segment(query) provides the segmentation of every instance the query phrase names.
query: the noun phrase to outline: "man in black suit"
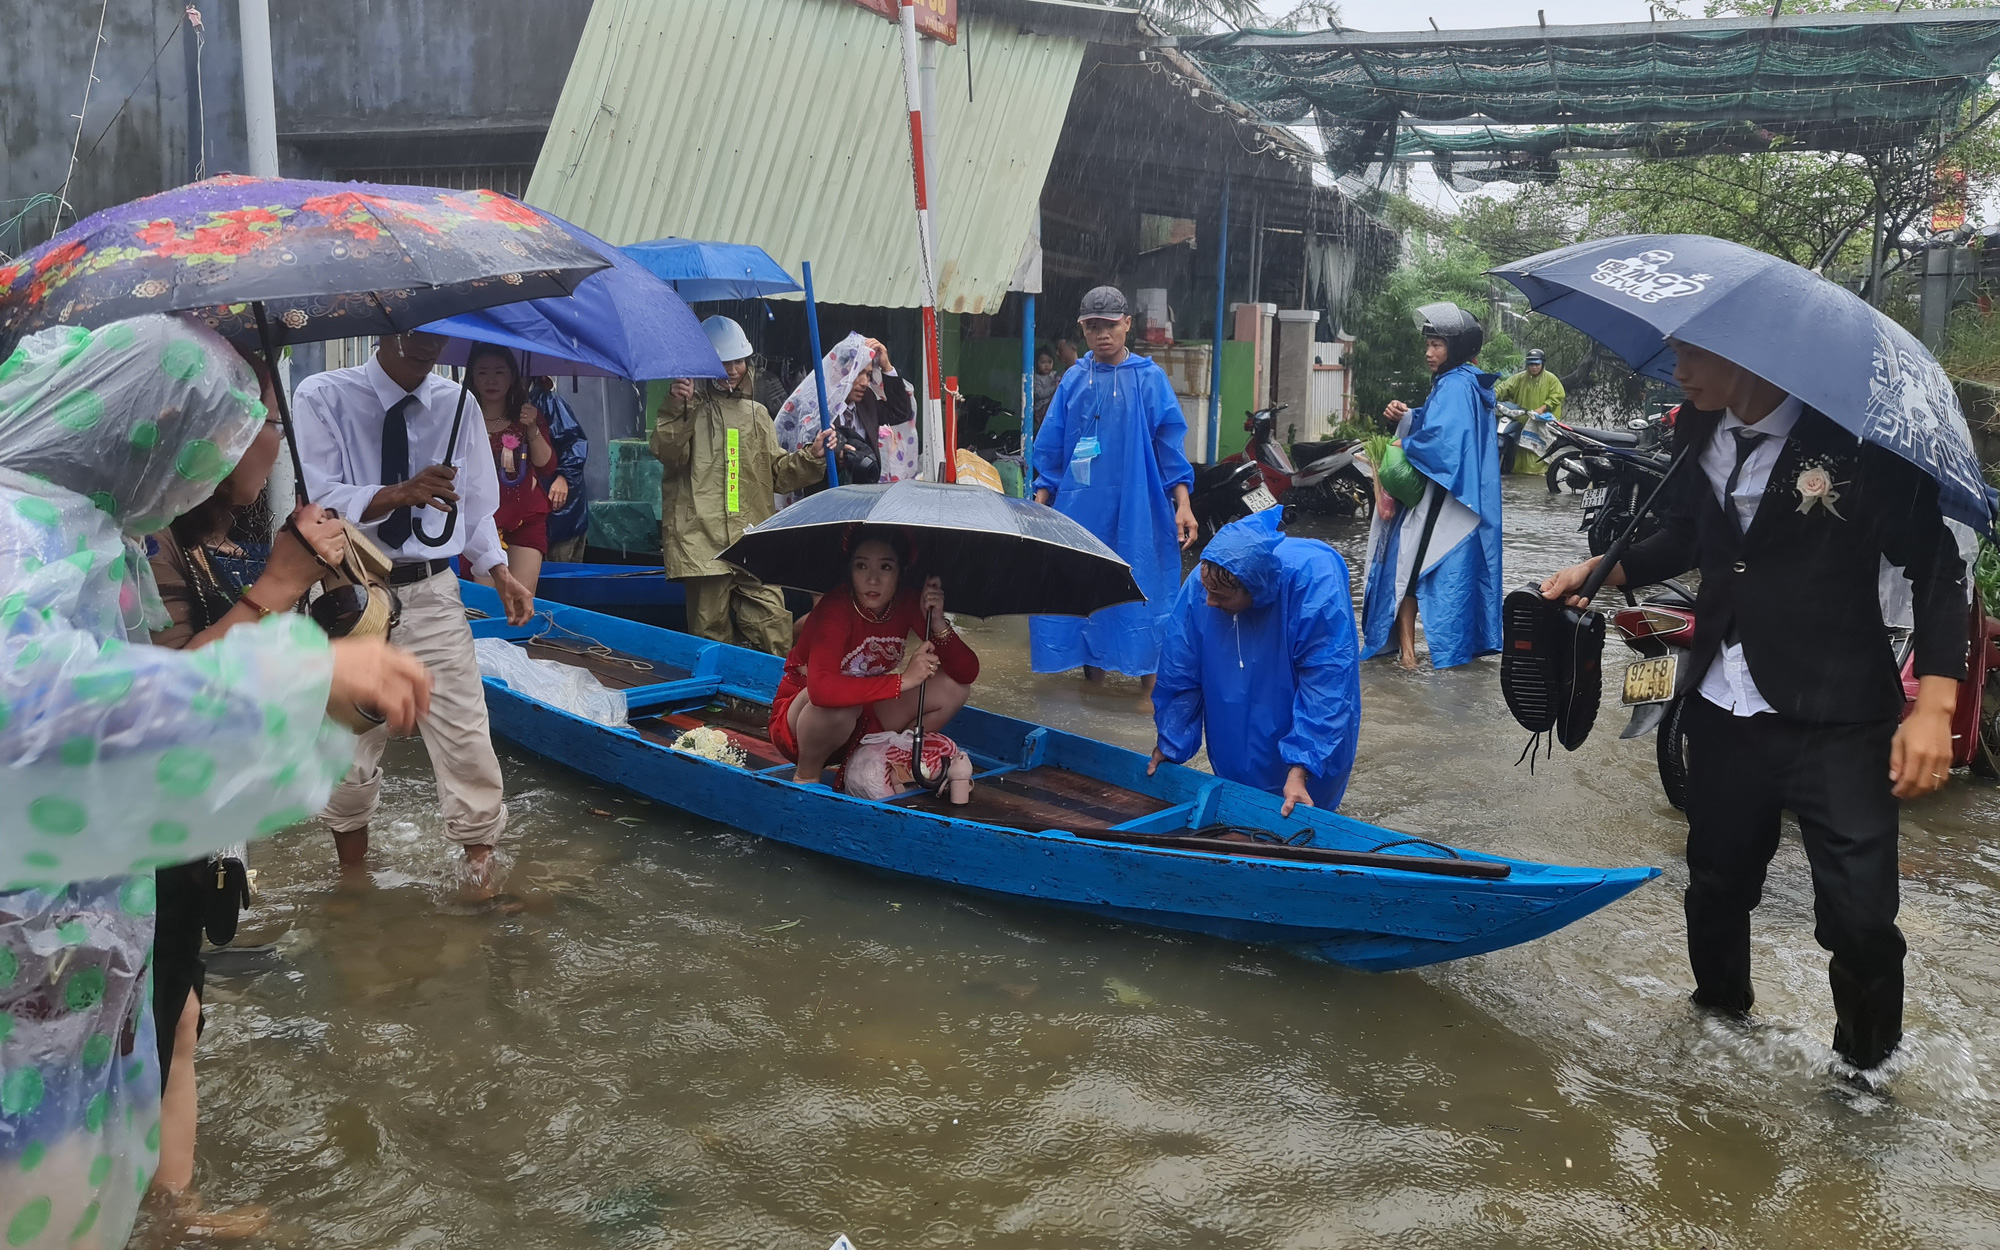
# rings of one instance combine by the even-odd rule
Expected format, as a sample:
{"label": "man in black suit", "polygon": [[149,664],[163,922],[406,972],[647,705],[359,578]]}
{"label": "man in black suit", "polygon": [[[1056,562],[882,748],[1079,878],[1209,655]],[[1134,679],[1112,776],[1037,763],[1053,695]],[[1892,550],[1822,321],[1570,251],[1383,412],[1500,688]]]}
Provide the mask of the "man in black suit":
{"label": "man in black suit", "polygon": [[[1887,1058],[1901,1039],[1904,940],[1898,928],[1897,802],[1929,794],[1945,782],[1951,763],[1951,715],[1967,662],[1967,602],[1962,559],[1940,514],[1936,482],[1890,451],[1862,441],[1766,381],[1705,350],[1677,342],[1675,379],[1687,396],[1678,433],[1696,457],[1671,483],[1661,530],[1629,550],[1607,585],[1644,585],[1700,567],[1696,631],[1684,693],[1690,762],[1687,919],[1695,1004],[1734,1015],[1751,1008],[1750,923],[1787,809],[1798,818],[1815,885],[1816,941],[1831,953],[1829,974],[1837,1015],[1833,1046],[1855,1068],[1871,1069]],[[1916,708],[1899,723],[1904,696],[1878,600],[1880,561],[1884,558],[1904,571],[1913,586]],[[1595,559],[1550,576],[1540,590],[1575,602]]]}

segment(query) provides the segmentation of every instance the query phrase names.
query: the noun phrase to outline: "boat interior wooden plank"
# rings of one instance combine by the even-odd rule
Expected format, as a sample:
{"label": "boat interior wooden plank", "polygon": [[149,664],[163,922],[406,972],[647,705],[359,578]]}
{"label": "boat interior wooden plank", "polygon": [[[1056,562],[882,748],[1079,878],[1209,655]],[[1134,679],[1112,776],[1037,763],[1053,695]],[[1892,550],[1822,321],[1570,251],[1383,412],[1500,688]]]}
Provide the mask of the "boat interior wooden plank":
{"label": "boat interior wooden plank", "polygon": [[898,805],[929,814],[1030,831],[1084,826],[1101,828],[1062,807],[992,785],[980,784],[974,787],[970,802],[965,805],[951,805],[948,800],[930,792],[916,791],[897,799]]}
{"label": "boat interior wooden plank", "polygon": [[1030,770],[1000,769],[976,783],[971,805],[955,806],[934,794],[913,791],[892,801],[917,810],[1023,829],[1107,829],[1168,808],[1168,803],[1054,767],[1043,767]]}
{"label": "boat interior wooden plank", "polygon": [[716,695],[722,685],[719,678],[707,677],[652,684],[627,689],[627,706],[630,713],[653,712],[703,706]]}
{"label": "boat interior wooden plank", "polygon": [[609,688],[622,690],[683,680],[693,676],[689,670],[666,663],[607,649],[585,651],[543,640],[532,640],[525,644],[530,656],[539,659],[548,659],[585,669]]}
{"label": "boat interior wooden plank", "polygon": [[[687,715],[649,717],[631,722],[631,728],[646,740],[670,747],[688,730],[704,727],[705,721]],[[764,738],[714,725],[749,758],[753,770],[790,763]]]}
{"label": "boat interior wooden plank", "polygon": [[1110,782],[1060,767],[1043,767],[1019,774],[1019,780],[1044,790],[1107,807],[1117,808],[1135,815],[1161,810],[1171,805],[1167,801],[1120,787]]}

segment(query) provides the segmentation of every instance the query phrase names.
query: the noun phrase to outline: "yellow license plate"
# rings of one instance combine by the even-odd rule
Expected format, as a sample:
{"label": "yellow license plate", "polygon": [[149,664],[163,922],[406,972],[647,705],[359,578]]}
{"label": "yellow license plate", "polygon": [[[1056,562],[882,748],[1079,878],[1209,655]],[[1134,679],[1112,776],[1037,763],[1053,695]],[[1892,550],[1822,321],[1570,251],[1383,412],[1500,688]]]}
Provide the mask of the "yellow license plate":
{"label": "yellow license plate", "polygon": [[1675,654],[1635,661],[1625,669],[1622,702],[1627,705],[1654,703],[1670,700],[1675,692],[1678,658]]}

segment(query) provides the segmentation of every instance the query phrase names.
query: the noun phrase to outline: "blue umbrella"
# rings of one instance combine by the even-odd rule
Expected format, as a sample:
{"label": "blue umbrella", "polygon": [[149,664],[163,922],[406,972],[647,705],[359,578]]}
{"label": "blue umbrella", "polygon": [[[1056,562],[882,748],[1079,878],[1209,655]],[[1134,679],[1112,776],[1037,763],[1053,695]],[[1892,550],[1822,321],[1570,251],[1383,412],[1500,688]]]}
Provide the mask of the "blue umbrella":
{"label": "blue umbrella", "polygon": [[1551,251],[1491,271],[1524,291],[1535,311],[1568,323],[1606,345],[1637,372],[1670,381],[1675,360],[1669,337],[1706,349],[1782,388],[1858,437],[1886,448],[1928,472],[1939,482],[1942,511],[1983,533],[1992,531],[2000,496],[1985,482],[1954,387],[1933,356],[1903,328],[1848,290],[1794,264],[1736,243],[1695,235],[1640,235],[1598,240]]}
{"label": "blue umbrella", "polygon": [[664,281],[673,285],[684,299],[691,302],[753,298],[801,291],[800,285],[759,246],[694,240],[671,237],[624,247],[621,251]]}
{"label": "blue umbrella", "polygon": [[[543,343],[495,326],[485,326],[479,330],[477,339],[452,337],[439,357],[438,364],[457,367],[465,367],[475,343],[490,343],[513,350],[523,376],[600,377],[623,377],[619,372],[574,358],[555,354]],[[572,343],[570,349],[581,352],[588,350]]]}
{"label": "blue umbrella", "polygon": [[[724,376],[724,371],[697,319],[679,294],[617,248],[564,221],[568,233],[612,263],[577,285],[570,297],[537,299],[487,308],[423,325],[423,331],[464,339],[493,342],[543,357],[554,357],[588,366],[603,374],[635,380]],[[544,373],[573,371],[542,367]]]}

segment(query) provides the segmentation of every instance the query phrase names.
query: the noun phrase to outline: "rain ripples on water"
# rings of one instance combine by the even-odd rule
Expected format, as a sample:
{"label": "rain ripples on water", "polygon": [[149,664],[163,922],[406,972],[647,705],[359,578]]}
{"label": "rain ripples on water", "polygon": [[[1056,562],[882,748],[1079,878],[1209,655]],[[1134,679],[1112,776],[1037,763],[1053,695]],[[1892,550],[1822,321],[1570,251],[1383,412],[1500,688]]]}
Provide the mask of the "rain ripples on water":
{"label": "rain ripples on water", "polygon": [[[1908,1042],[1879,1093],[1831,1075],[1831,1015],[1802,852],[1789,836],[1755,922],[1758,1012],[1746,1028],[1691,1013],[1680,914],[1682,823],[1659,795],[1650,741],[1618,742],[1615,705],[1580,752],[1516,768],[1524,736],[1503,711],[1494,664],[1411,677],[1378,660],[1364,670],[1364,742],[1345,810],[1364,819],[1515,856],[1587,864],[1658,863],[1667,876],[1573,927],[1530,945],[1415,973],[1364,975],[1264,951],[944,890],[802,853],[639,802],[506,748],[516,857],[503,906],[454,904],[422,749],[396,747],[370,882],[340,882],[325,834],[287,833],[255,854],[263,895],[240,940],[277,950],[215,971],[203,1048],[202,1193],[209,1204],[269,1203],[273,1244],[324,1246],[823,1247],[844,1230],[861,1250],[924,1246],[1199,1247],[2000,1245],[2000,1112],[1992,1096],[2000,1032],[2000,848],[1990,843],[2000,792],[1966,777],[1904,815],[1904,927],[1910,939]],[[985,661],[984,704],[1143,749],[1152,741],[1130,685],[1085,693],[1074,678],[1029,676],[1019,621],[966,625]],[[1575,503],[1517,478],[1507,483],[1509,581],[1528,580],[1576,558]],[[1328,536],[1358,567],[1362,526],[1305,520],[1299,529]]]}

